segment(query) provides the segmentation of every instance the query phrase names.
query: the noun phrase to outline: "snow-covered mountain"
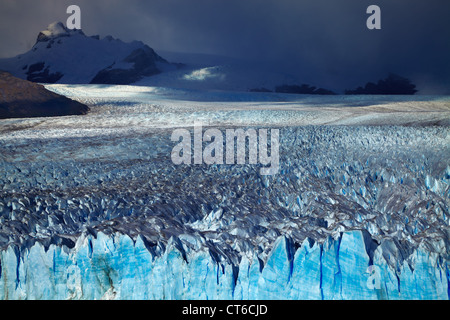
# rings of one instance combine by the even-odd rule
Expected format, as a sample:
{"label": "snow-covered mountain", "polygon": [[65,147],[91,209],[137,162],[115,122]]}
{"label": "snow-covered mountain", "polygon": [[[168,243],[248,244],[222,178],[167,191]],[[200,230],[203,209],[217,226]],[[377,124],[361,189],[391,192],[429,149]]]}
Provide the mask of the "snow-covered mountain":
{"label": "snow-covered mountain", "polygon": [[127,43],[109,36],[102,39],[98,36],[86,36],[82,30],[69,30],[60,22],[56,22],[49,25],[47,29],[39,33],[35,44],[30,51],[12,58],[0,59],[0,70],[5,70],[17,77],[35,82],[50,83],[81,83],[104,84],[126,84],[133,83],[144,77],[158,74],[164,70],[177,69],[177,64],[171,64],[160,56],[150,47],[139,41]]}
{"label": "snow-covered mountain", "polygon": [[78,115],[84,115],[89,111],[89,107],[83,104],[48,90],[42,85],[14,77],[9,73],[0,71],[0,119],[9,118],[18,118],[41,117],[55,116]]}

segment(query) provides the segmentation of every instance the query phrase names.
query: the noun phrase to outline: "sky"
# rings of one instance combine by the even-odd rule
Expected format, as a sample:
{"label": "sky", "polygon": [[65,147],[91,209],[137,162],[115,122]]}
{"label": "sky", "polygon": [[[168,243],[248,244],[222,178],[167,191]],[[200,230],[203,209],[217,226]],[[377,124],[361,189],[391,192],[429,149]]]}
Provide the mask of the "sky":
{"label": "sky", "polygon": [[[124,41],[141,40],[157,51],[166,51],[215,54],[265,64],[298,77],[307,83],[334,90],[352,89],[369,81],[375,82],[392,72],[409,78],[426,94],[450,94],[450,1],[445,0],[237,0],[23,0],[0,0],[0,58],[11,57],[29,50],[35,43],[38,33],[54,21],[66,22],[68,15],[65,8],[76,3],[81,9],[81,27],[86,35],[111,35]],[[369,30],[365,25],[370,15],[366,13],[367,7],[374,4],[381,8],[381,30]]]}

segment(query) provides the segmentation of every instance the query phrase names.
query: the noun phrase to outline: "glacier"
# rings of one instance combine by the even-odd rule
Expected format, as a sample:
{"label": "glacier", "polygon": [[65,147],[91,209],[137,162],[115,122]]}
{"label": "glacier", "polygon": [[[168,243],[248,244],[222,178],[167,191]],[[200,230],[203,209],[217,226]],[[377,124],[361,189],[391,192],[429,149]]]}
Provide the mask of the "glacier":
{"label": "glacier", "polygon": [[[0,120],[0,300],[85,300],[104,299],[131,300],[152,299],[221,300],[262,299],[373,300],[448,299],[450,294],[449,235],[450,134],[448,123],[450,113],[448,97],[317,97],[276,94],[206,92],[150,87],[74,85],[53,85],[45,87],[89,105],[92,112],[85,116]],[[280,170],[276,176],[261,176],[258,165],[175,165],[169,160],[173,143],[170,138],[172,128],[187,127],[200,119],[207,126],[280,128]]]}

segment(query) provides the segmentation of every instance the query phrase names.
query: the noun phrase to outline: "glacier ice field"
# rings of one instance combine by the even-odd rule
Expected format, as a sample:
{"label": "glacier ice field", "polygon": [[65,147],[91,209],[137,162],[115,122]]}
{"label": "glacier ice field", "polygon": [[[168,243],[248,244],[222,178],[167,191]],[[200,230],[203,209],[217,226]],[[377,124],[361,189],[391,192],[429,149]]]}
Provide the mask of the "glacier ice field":
{"label": "glacier ice field", "polygon": [[[326,299],[448,299],[450,292],[449,238],[450,126],[450,97],[370,97],[350,96],[320,97],[259,93],[203,92],[152,87],[83,85],[48,85],[49,89],[88,104],[92,110],[87,116],[0,120],[0,299],[76,300],[107,299]],[[191,130],[195,121],[201,121],[205,127],[276,128],[280,129],[280,170],[275,176],[260,175],[260,165],[174,165],[170,157],[175,143],[169,139],[174,128],[185,127]]]}

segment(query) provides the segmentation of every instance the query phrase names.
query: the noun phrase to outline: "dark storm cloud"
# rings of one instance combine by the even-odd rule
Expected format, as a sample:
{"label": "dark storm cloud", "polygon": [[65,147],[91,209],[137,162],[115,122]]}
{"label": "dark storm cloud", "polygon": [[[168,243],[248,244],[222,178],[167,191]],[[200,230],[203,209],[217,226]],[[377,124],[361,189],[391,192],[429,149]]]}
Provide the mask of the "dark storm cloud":
{"label": "dark storm cloud", "polygon": [[[152,0],[148,1],[130,0],[85,0],[81,1],[51,0],[0,0],[0,56],[11,56],[28,50],[34,43],[38,32],[55,20],[65,21],[67,17],[65,10],[69,4],[78,4],[82,10],[82,27],[86,34],[112,35],[126,41],[141,40],[157,50],[208,53],[231,56],[257,61],[271,61],[275,68],[297,75],[306,82],[338,90],[352,87],[386,76],[388,72],[395,72],[413,79],[425,92],[450,91],[450,18],[450,1],[432,0],[295,0]],[[366,26],[366,8],[372,4],[377,4],[382,9],[382,30],[368,30]]]}

